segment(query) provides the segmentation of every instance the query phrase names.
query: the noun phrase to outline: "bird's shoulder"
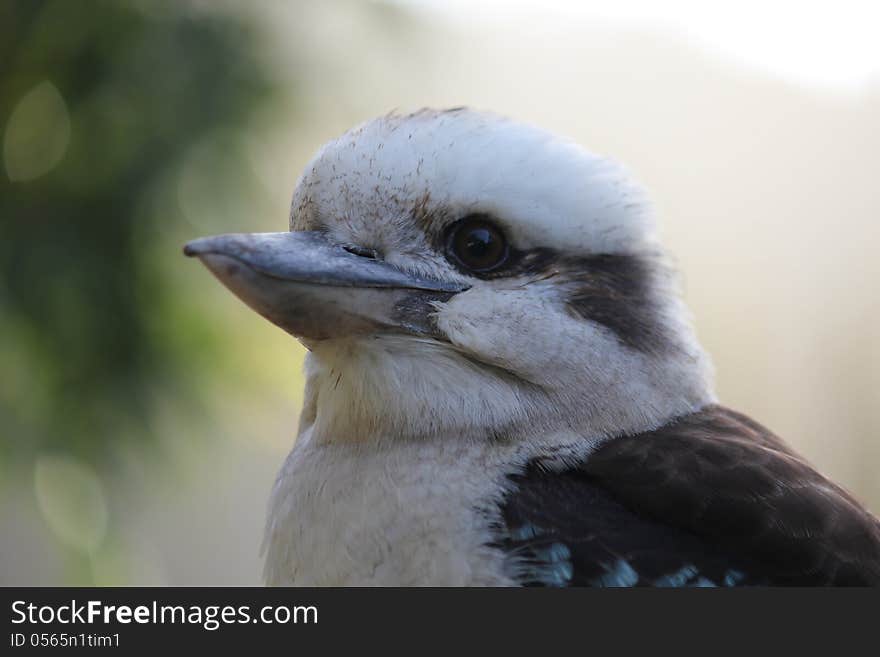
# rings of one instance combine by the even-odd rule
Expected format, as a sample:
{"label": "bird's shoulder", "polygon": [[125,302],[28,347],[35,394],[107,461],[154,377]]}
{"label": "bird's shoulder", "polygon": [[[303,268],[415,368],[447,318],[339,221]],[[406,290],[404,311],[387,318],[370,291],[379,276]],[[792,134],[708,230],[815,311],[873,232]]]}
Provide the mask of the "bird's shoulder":
{"label": "bird's shoulder", "polygon": [[563,468],[535,457],[523,470],[511,476],[510,489],[501,506],[502,524],[496,545],[506,551],[515,576],[524,584],[606,586],[637,585],[672,586],[783,585],[880,585],[880,523],[847,492],[821,475],[774,434],[744,415],[713,404],[647,433],[610,439],[581,462]]}

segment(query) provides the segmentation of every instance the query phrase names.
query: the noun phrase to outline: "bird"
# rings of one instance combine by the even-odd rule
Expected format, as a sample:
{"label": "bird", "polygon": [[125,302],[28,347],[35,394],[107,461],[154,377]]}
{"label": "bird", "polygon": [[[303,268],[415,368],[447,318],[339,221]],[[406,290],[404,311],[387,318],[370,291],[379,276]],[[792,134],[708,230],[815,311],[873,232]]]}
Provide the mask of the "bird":
{"label": "bird", "polygon": [[880,586],[880,522],[866,507],[758,422],[719,403],[710,358],[697,340],[674,267],[658,236],[658,223],[646,193],[620,163],[540,128],[480,109],[458,108],[390,113],[355,127],[317,151],[293,190],[288,232],[227,234],[193,240],[184,247],[248,306],[299,340],[306,347],[304,400],[296,437],[271,491],[263,546],[265,584],[305,586],[505,586],[587,587]]}

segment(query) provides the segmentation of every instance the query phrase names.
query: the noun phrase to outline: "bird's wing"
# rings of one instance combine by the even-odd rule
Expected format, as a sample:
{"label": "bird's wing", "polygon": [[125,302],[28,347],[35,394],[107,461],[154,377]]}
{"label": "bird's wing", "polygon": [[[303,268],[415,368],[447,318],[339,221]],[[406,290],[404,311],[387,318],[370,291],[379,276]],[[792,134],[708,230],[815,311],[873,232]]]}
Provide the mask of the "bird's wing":
{"label": "bird's wing", "polygon": [[526,584],[600,586],[619,585],[694,586],[766,584],[771,585],[880,585],[880,522],[841,488],[830,482],[767,430],[745,416],[719,406],[711,406],[648,433],[610,440],[581,464],[561,471],[536,459],[523,472],[512,477],[512,487],[502,507],[504,529],[497,545],[507,551],[519,580]]}

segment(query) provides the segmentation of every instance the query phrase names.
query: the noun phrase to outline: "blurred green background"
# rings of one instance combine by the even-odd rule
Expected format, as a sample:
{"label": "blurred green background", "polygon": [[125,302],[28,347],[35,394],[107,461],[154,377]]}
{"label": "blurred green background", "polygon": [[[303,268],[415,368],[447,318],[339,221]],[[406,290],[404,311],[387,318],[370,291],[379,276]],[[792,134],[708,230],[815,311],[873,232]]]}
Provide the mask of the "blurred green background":
{"label": "blurred green background", "polygon": [[224,231],[284,230],[292,184],[313,150],[351,125],[394,108],[472,104],[541,124],[626,162],[654,195],[702,338],[716,360],[720,395],[729,405],[754,414],[872,506],[880,509],[877,402],[880,379],[878,264],[880,93],[877,79],[853,92],[813,88],[728,60],[677,32],[552,15],[440,11],[427,2],[214,2],[7,0],[0,4],[0,431],[0,584],[249,584],[259,582],[259,546],[263,509],[272,479],[293,439],[302,390],[300,345],[247,310],[179,249],[190,238]]}
{"label": "blurred green background", "polygon": [[[217,412],[219,398],[242,399],[280,384],[279,377],[260,377],[259,357],[250,358],[247,331],[240,332],[209,299],[216,290],[209,280],[188,275],[194,268],[181,257],[180,244],[199,233],[230,231],[242,226],[277,226],[266,192],[250,162],[255,139],[268,138],[279,122],[265,120],[273,112],[295,117],[297,84],[273,75],[258,22],[232,5],[213,6],[177,2],[29,1],[0,3],[0,115],[4,122],[0,208],[3,219],[0,252],[0,315],[2,319],[0,413],[3,484],[32,494],[59,562],[55,575],[70,583],[118,583],[136,575],[139,566],[123,533],[132,473],[185,477],[199,451],[213,449],[218,438],[201,419]],[[298,383],[295,367],[282,384],[288,389]],[[239,378],[240,370],[250,367],[255,377]]]}

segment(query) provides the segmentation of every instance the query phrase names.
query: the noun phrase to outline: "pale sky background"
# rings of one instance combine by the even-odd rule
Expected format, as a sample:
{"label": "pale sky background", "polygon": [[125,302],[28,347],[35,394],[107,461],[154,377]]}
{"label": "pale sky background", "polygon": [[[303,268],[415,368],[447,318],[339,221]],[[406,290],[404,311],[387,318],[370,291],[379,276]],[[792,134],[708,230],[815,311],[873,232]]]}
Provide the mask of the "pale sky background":
{"label": "pale sky background", "polygon": [[877,35],[880,24],[880,3],[870,0],[842,0],[838,2],[819,2],[808,0],[741,0],[737,2],[710,2],[695,0],[668,0],[661,2],[649,0],[548,0],[538,3],[527,0],[395,0],[402,6],[434,11],[455,21],[514,26],[525,22],[553,30],[563,30],[566,19],[603,25],[606,30],[640,28],[662,31],[688,39],[707,50],[755,70],[819,89],[841,92],[856,92],[880,76],[880,39]]}

